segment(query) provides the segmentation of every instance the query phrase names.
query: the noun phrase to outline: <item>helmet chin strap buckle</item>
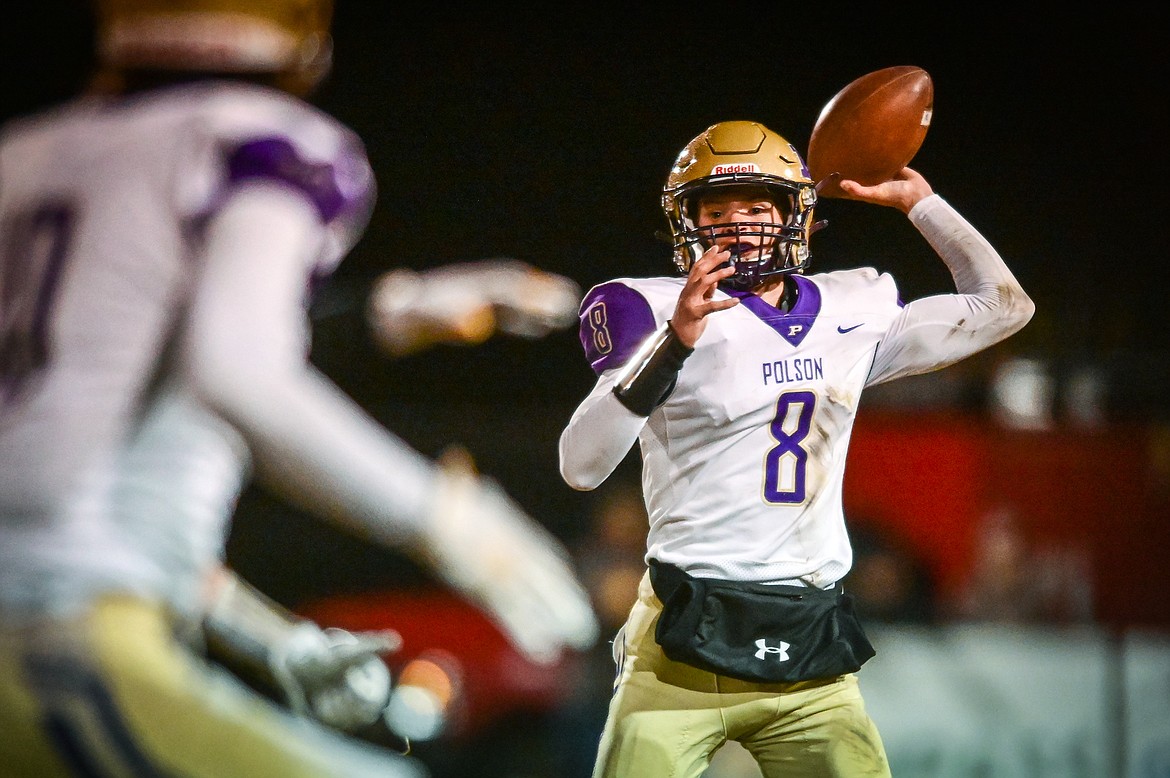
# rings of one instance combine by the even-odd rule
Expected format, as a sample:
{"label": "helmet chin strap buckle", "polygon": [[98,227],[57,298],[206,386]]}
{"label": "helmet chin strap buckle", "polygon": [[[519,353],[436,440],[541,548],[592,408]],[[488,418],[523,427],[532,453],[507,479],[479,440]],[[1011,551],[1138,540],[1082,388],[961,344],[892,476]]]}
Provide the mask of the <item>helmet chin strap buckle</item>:
{"label": "helmet chin strap buckle", "polygon": [[[791,265],[783,264],[777,261],[776,266],[761,260],[751,262],[749,267],[741,269],[737,266],[737,273],[719,283],[721,288],[739,291],[751,291],[766,281],[781,276],[802,273],[807,265],[807,260]],[[731,262],[725,263],[724,267],[735,264],[738,255],[733,250]],[[776,248],[773,252],[780,253],[780,248]]]}

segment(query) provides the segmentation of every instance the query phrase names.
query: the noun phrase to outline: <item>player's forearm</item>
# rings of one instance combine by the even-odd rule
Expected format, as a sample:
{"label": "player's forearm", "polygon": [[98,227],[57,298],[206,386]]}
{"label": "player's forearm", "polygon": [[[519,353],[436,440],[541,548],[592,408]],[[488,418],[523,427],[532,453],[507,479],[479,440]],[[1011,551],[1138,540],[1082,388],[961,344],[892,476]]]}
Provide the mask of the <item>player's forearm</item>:
{"label": "player's forearm", "polygon": [[260,474],[282,494],[309,511],[353,525],[380,542],[397,546],[411,543],[428,515],[434,467],[385,428],[308,363],[306,322],[303,300],[307,272],[314,266],[323,233],[316,210],[303,198],[279,188],[254,186],[238,193],[208,226],[195,303],[190,307],[176,366],[200,402],[234,426],[247,441]]}
{"label": "player's forearm", "polygon": [[213,572],[208,583],[204,617],[204,629],[209,651],[216,657],[253,682],[260,682],[276,687],[268,660],[274,646],[289,639],[302,620],[295,618],[289,611],[260,593],[227,568],[220,568]]}
{"label": "player's forearm", "polygon": [[935,295],[908,303],[890,327],[878,348],[867,384],[871,385],[900,377],[919,374],[948,366],[999,343],[1025,326],[1034,313],[1034,304],[994,248],[964,219],[936,194],[919,202],[908,216],[951,270],[957,289],[956,293]]}
{"label": "player's forearm", "polygon": [[919,202],[909,214],[910,220],[949,268],[959,294],[972,296],[971,310],[980,320],[979,325],[997,323],[1005,332],[1004,337],[1022,328],[1034,314],[1034,304],[994,247],[968,222],[938,195],[933,195]]}
{"label": "player's forearm", "polygon": [[243,433],[251,446],[260,477],[302,508],[352,527],[365,537],[390,546],[412,547],[430,514],[435,470],[429,461],[383,427],[315,370],[305,370],[301,375],[257,387],[253,394],[221,401],[220,409]]}
{"label": "player's forearm", "polygon": [[566,483],[576,490],[591,490],[601,484],[613,471],[628,453],[646,422],[646,417],[638,415],[623,406],[613,392],[613,380],[603,378],[576,410],[560,437],[559,444],[560,472]]}

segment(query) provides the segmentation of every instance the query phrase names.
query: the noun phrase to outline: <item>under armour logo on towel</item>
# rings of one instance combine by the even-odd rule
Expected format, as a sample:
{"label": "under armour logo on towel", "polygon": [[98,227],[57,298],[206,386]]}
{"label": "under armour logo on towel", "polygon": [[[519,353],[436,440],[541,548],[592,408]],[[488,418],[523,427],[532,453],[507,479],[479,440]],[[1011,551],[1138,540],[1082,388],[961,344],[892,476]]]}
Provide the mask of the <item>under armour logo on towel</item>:
{"label": "under armour logo on towel", "polygon": [[785,661],[790,658],[787,652],[787,650],[791,645],[781,640],[779,646],[768,646],[763,638],[755,640],[758,651],[754,653],[756,658],[762,660],[769,654],[778,654],[778,661]]}

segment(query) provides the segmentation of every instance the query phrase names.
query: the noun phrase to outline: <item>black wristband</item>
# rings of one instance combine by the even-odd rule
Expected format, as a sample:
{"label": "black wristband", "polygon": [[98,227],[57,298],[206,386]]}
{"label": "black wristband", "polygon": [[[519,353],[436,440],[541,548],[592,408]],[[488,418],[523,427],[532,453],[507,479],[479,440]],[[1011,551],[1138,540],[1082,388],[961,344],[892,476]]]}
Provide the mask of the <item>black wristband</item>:
{"label": "black wristband", "polygon": [[694,349],[683,345],[668,322],[642,345],[619,376],[613,390],[616,397],[627,409],[640,416],[649,416],[651,412],[665,401],[674,387],[684,361],[693,353]]}

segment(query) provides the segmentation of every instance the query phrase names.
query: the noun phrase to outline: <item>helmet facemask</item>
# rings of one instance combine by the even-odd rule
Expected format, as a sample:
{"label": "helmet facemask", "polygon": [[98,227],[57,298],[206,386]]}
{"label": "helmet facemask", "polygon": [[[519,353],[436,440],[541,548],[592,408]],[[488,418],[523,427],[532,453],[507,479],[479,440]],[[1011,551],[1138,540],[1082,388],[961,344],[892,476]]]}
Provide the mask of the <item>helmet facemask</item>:
{"label": "helmet facemask", "polygon": [[[813,213],[818,197],[803,160],[789,142],[756,122],[734,121],[713,125],[690,142],[678,156],[666,183],[662,203],[671,231],[674,264],[684,275],[715,240],[730,247],[736,272],[720,285],[745,292],[758,286],[768,278],[806,270],[810,257],[808,238],[814,230]],[[696,224],[699,200],[716,189],[728,187],[749,188],[776,205],[782,221],[732,221],[700,227]]]}
{"label": "helmet facemask", "polygon": [[[775,185],[744,184],[739,181],[706,181],[679,192],[681,218],[677,226],[672,222],[675,266],[684,274],[707,249],[717,242],[729,249],[736,272],[722,282],[721,286],[742,291],[752,290],[769,278],[795,272],[803,272],[809,261],[808,238],[812,207],[800,201],[811,199],[815,202],[815,192],[810,188]],[[780,213],[780,221],[728,221],[696,226],[700,200],[714,189],[731,187],[755,189],[755,195],[771,201]]]}

